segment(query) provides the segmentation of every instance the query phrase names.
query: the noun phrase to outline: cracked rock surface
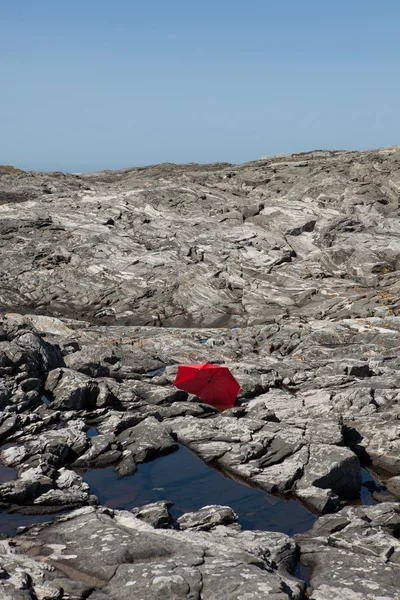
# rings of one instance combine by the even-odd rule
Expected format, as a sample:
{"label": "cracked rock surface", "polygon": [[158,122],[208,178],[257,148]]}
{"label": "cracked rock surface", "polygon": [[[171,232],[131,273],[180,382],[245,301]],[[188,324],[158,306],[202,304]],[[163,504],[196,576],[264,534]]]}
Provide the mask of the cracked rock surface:
{"label": "cracked rock surface", "polygon": [[[258,326],[245,331],[221,330],[202,330],[202,335],[209,335],[217,343],[207,348],[192,330],[96,326],[83,326],[77,322],[65,324],[52,318],[10,315],[3,319],[5,356],[28,336],[38,339],[57,360],[52,369],[39,373],[37,390],[23,393],[22,386],[29,379],[31,363],[18,355],[18,362],[10,362],[3,381],[8,393],[1,419],[0,429],[8,446],[0,452],[3,463],[18,470],[18,479],[0,485],[0,499],[4,504],[42,507],[90,504],[96,501],[78,473],[64,488],[60,469],[89,468],[114,465],[120,475],[134,474],[138,464],[177,450],[179,444],[184,444],[204,460],[228,474],[271,493],[296,496],[318,513],[334,511],[340,506],[340,502],[358,497],[361,484],[361,467],[356,451],[360,444],[354,433],[359,418],[364,425],[364,415],[337,408],[337,399],[365,394],[356,376],[346,376],[347,386],[337,385],[322,391],[313,387],[314,371],[308,368],[297,384],[288,382],[288,372],[299,364],[302,370],[306,365],[294,357],[271,358],[269,348],[276,330]],[[176,370],[177,350],[183,360],[201,361],[211,357],[217,361],[226,363],[243,386],[238,406],[221,413],[171,386]],[[94,376],[66,366],[66,359],[78,352],[90,357],[100,369],[112,353],[107,376]],[[140,374],[130,347],[140,346],[140,354],[155,357],[166,368]],[[251,335],[257,340],[257,351],[247,354],[246,362],[238,361],[242,337]],[[374,404],[376,422],[382,427],[390,415],[381,415]],[[311,335],[301,327],[298,332],[300,343]],[[86,432],[94,426],[98,435],[91,437]],[[108,339],[110,347],[99,354]],[[51,333],[57,324],[61,332]],[[35,369],[40,371],[40,359]],[[41,401],[44,393],[47,405]],[[284,326],[277,333],[283,334]]]}
{"label": "cracked rock surface", "polygon": [[336,597],[345,600],[371,600],[387,598],[396,599],[400,598],[400,544],[399,540],[400,530],[400,509],[398,503],[387,503],[371,507],[346,507],[337,514],[322,516],[307,534],[295,536],[302,549],[302,562],[312,568],[311,584],[313,589],[312,600],[329,600]]}
{"label": "cracked rock surface", "polygon": [[359,318],[397,314],[399,284],[397,274],[400,250],[398,200],[400,189],[400,148],[396,147],[364,152],[317,152],[270,157],[241,165],[165,165],[78,175],[55,173],[0,173],[0,245],[7,250],[0,255],[0,308],[85,319],[106,323],[197,327],[257,325],[291,316],[307,319],[314,316],[336,320],[348,317]]}
{"label": "cracked rock surface", "polygon": [[[215,506],[202,509],[201,514],[186,515],[185,528],[154,528],[147,519],[141,519],[129,512],[90,507],[77,510],[49,525],[34,526],[29,531],[18,536],[12,544],[8,541],[0,542],[0,554],[3,570],[0,589],[10,599],[29,598],[80,599],[101,600],[110,599],[121,600],[135,598],[179,600],[226,599],[239,600],[243,598],[258,600],[267,597],[273,600],[300,600],[305,585],[290,574],[297,546],[290,537],[280,533],[243,531],[234,521],[234,514],[227,518],[228,508]],[[142,513],[159,512],[159,507],[150,506],[142,508]],[[193,525],[188,532],[189,522]]]}
{"label": "cracked rock surface", "polygon": [[[243,165],[166,165],[80,175],[53,173],[0,172],[0,459],[16,476],[0,483],[0,509],[43,514],[81,507],[72,517],[2,542],[1,554],[8,557],[0,581],[7,598],[104,598],[140,597],[203,598],[302,598],[304,586],[287,575],[297,559],[295,542],[286,540],[292,559],[285,573],[273,565],[272,533],[240,532],[230,507],[208,506],[173,523],[168,500],[126,514],[102,508],[81,475],[83,470],[113,466],[119,476],[134,476],[138,465],[186,446],[207,463],[240,482],[283,497],[299,499],[320,518],[312,531],[298,538],[303,563],[312,567],[313,599],[339,597],[348,600],[396,598],[397,572],[397,503],[400,494],[400,357],[399,267],[400,255],[400,147],[362,152],[316,152],[265,158]],[[178,364],[210,361],[228,366],[242,387],[235,407],[222,413],[172,386]],[[110,527],[110,544],[122,535],[144,536],[153,565],[134,592],[128,569],[142,569],[120,550],[112,550],[101,574],[91,567],[90,544],[86,548],[74,525],[98,535],[94,529]],[[382,486],[374,498],[385,503],[376,507],[345,506],[358,500],[365,465]],[[58,537],[74,546],[74,559],[59,560],[56,577],[49,566],[66,548],[43,549]],[[367,576],[356,575],[365,555],[371,563]],[[352,570],[348,578],[339,567],[344,555]],[[223,544],[230,560],[222,561]],[[84,575],[78,570],[87,559]]]}

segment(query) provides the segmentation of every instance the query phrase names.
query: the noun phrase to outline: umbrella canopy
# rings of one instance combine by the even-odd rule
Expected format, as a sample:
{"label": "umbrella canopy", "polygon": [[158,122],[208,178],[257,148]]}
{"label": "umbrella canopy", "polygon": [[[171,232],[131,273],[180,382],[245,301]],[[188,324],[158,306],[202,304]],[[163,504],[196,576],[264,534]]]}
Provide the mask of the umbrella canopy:
{"label": "umbrella canopy", "polygon": [[221,408],[229,408],[233,407],[238,393],[241,388],[239,384],[233,376],[227,367],[216,365],[209,363],[199,364],[179,365],[177,375],[174,384],[177,388],[196,395],[206,403]]}

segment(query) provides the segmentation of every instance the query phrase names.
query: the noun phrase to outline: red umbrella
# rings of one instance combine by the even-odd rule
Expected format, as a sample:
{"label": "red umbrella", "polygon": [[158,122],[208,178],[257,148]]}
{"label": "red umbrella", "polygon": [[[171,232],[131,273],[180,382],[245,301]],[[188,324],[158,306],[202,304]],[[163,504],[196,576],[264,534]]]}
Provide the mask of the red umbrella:
{"label": "red umbrella", "polygon": [[178,388],[196,395],[206,403],[221,408],[230,408],[234,406],[237,395],[241,388],[240,386],[227,367],[216,365],[209,363],[199,364],[182,365],[178,366],[178,370],[174,385]]}

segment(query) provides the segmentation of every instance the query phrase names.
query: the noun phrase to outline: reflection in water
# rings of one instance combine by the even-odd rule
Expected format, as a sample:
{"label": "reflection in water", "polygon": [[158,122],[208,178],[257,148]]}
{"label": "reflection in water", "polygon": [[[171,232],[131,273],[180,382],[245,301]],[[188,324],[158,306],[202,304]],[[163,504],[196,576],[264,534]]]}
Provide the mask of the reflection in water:
{"label": "reflection in water", "polygon": [[[185,447],[181,447],[178,452],[139,466],[138,472],[129,477],[119,479],[113,467],[87,470],[82,476],[91,487],[91,491],[97,495],[101,504],[114,508],[130,509],[134,507],[161,500],[171,500],[174,504],[171,512],[176,518],[185,512],[193,511],[210,504],[228,505],[238,513],[240,523],[245,529],[277,531],[292,535],[306,531],[312,527],[316,519],[298,500],[284,500],[232,480],[208,466]],[[16,527],[53,520],[56,514],[34,515],[0,512],[0,534],[14,535]],[[361,496],[357,503],[367,505],[377,504],[370,493],[377,485],[367,471],[363,470],[363,485],[361,489]],[[0,484],[16,479],[16,470],[8,467],[0,463]],[[97,430],[92,427],[87,433],[89,437],[96,436]]]}
{"label": "reflection in water", "polygon": [[381,486],[377,482],[367,470],[362,469],[362,483],[360,491],[360,504],[367,505],[374,505],[378,503],[373,497],[372,494],[375,490],[381,490],[386,489]]}
{"label": "reflection in water", "polygon": [[277,531],[291,535],[305,531],[311,528],[316,519],[314,515],[307,511],[299,501],[279,499],[257,489],[251,488],[231,480],[208,466],[185,447],[181,447],[178,452],[139,466],[138,473],[119,480],[112,467],[100,470],[92,469],[83,474],[83,478],[91,486],[91,491],[99,497],[100,503],[113,508],[130,509],[134,507],[161,500],[171,500],[174,504],[171,513],[176,517],[185,512],[193,511],[210,504],[228,505],[238,513],[240,523],[244,528]]}
{"label": "reflection in water", "polygon": [[[11,536],[15,534],[18,527],[27,526],[31,525],[35,523],[40,523],[52,520],[56,514],[63,514],[59,512],[53,514],[35,515],[29,514],[11,513],[4,511],[0,513],[0,535],[7,535]],[[17,470],[9,467],[0,462],[0,484],[17,479]],[[2,446],[2,450],[16,445],[16,444],[6,444]]]}
{"label": "reflection in water", "polygon": [[94,427],[89,427],[86,433],[87,438],[90,439],[97,436],[98,434],[98,432],[96,428]]}
{"label": "reflection in water", "polygon": [[64,514],[62,512],[40,515],[33,515],[16,513],[0,512],[0,535],[14,536],[18,527],[29,526],[33,524],[46,522],[50,522],[58,515]]}
{"label": "reflection in water", "polygon": [[312,569],[309,567],[304,566],[299,560],[293,572],[293,575],[299,579],[304,581],[307,587],[311,586],[310,585],[310,581],[312,573]]}
{"label": "reflection in water", "polygon": [[[12,481],[17,478],[17,470],[10,467],[8,467],[1,462],[0,463],[0,484],[5,483],[8,481]],[[10,446],[15,446],[15,444],[7,444],[8,449],[12,447]],[[7,445],[5,445],[1,447],[5,450],[6,446]]]}
{"label": "reflection in water", "polygon": [[[17,477],[17,473],[16,469],[7,466],[0,462],[0,484],[10,481],[15,480]],[[11,447],[12,445],[11,444],[7,447]],[[5,448],[5,446],[2,447]]]}
{"label": "reflection in water", "polygon": [[155,376],[161,374],[165,371],[165,367],[161,367],[154,370],[149,371],[145,374],[148,376]]}

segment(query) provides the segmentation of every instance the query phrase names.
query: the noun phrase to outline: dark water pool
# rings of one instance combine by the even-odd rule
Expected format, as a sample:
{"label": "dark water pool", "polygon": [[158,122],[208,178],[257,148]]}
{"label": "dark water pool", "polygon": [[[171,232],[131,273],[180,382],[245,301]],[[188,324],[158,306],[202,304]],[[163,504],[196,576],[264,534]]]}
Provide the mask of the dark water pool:
{"label": "dark water pool", "polygon": [[97,495],[101,503],[112,508],[130,509],[134,507],[161,500],[170,500],[175,504],[170,513],[177,517],[184,512],[196,510],[208,504],[230,505],[239,514],[239,521],[244,528],[285,532],[289,535],[306,531],[312,526],[316,519],[299,501],[280,499],[261,491],[236,482],[208,466],[185,447],[181,447],[176,453],[169,455],[139,466],[138,471],[133,475],[122,479],[118,478],[112,467],[99,470],[94,469],[84,472],[83,477],[90,486],[93,493]]}
{"label": "dark water pool", "polygon": [[18,527],[30,526],[37,523],[51,522],[55,517],[55,516],[63,514],[61,512],[49,514],[37,515],[24,514],[18,513],[0,512],[0,536],[14,536]]}
{"label": "dark water pool", "polygon": [[86,433],[87,438],[90,439],[93,437],[96,437],[98,434],[98,432],[96,428],[94,427],[89,427],[89,428]]}
{"label": "dark water pool", "polygon": [[372,505],[377,504],[377,501],[373,498],[372,493],[375,489],[379,489],[380,487],[374,479],[368,472],[366,469],[362,469],[362,483],[360,493],[360,504],[367,505]]}
{"label": "dark water pool", "polygon": [[15,480],[17,477],[17,471],[14,469],[7,466],[0,462],[0,484],[10,481]]}
{"label": "dark water pool", "polygon": [[[208,504],[219,504],[231,506],[239,515],[239,522],[245,529],[278,531],[291,535],[311,529],[317,517],[311,513],[297,500],[284,500],[232,480],[205,464],[185,447],[181,447],[177,452],[139,466],[138,471],[131,476],[119,479],[113,467],[101,469],[92,469],[82,473],[84,480],[90,485],[91,491],[97,495],[101,503],[112,508],[130,509],[134,507],[161,500],[169,500],[173,502],[172,514],[177,517],[186,512],[196,510]],[[17,527],[25,526],[52,520],[56,514],[34,515],[15,513],[0,512],[0,534],[14,535]],[[368,471],[364,470],[360,498],[353,504],[376,505],[376,501],[372,496],[372,492],[376,487],[376,483]],[[16,479],[16,470],[8,467],[0,463],[0,484]],[[90,437],[95,436],[98,432],[92,427],[86,434]]]}
{"label": "dark water pool", "polygon": [[[33,525],[33,523],[40,523],[50,521],[54,518],[55,514],[34,515],[15,513],[10,513],[6,511],[0,511],[0,536],[10,536],[15,534],[18,527]],[[17,479],[17,471],[0,463],[0,484]],[[3,446],[3,448],[11,446],[15,444],[8,444]]]}

